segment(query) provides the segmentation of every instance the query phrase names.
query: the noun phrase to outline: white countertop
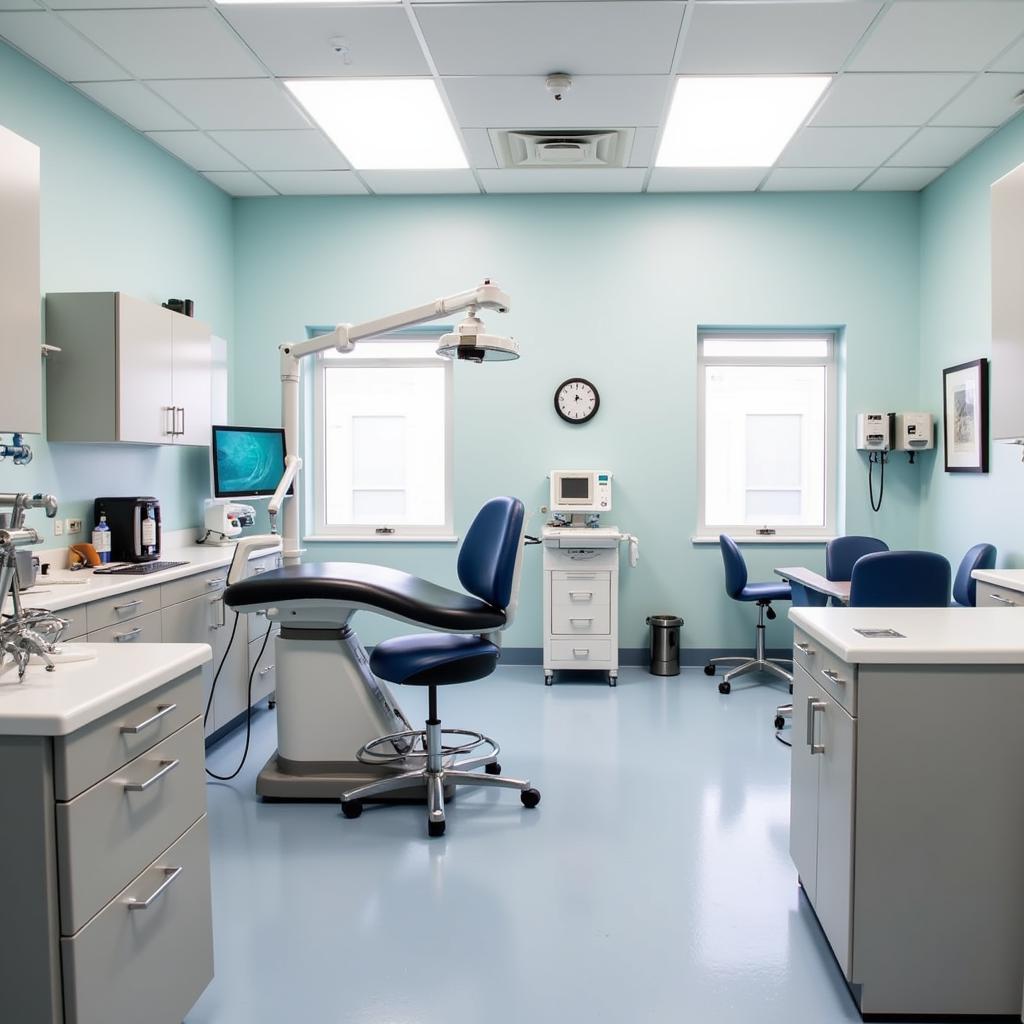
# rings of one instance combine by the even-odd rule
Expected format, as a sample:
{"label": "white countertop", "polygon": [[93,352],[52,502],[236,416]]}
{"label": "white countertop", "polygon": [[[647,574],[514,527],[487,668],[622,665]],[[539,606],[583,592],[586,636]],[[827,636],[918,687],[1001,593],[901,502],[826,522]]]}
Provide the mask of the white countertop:
{"label": "white countertop", "polygon": [[996,569],[988,570],[982,569],[972,571],[972,577],[977,580],[1016,591],[1024,592],[1024,569]]}
{"label": "white countertop", "polygon": [[[1024,664],[1024,609],[998,608],[869,608],[818,607],[789,609],[790,621],[846,662],[865,664]],[[858,628],[879,629],[891,628],[902,634],[903,638],[867,638],[854,631]]]}
{"label": "white countertop", "polygon": [[[97,657],[93,660],[60,664],[54,672],[47,672],[43,665],[31,665],[20,683],[16,668],[9,660],[0,672],[0,735],[64,736],[71,733],[211,660],[211,648],[205,644],[139,644],[112,644],[81,645],[97,651]],[[66,644],[70,651],[78,644]]]}

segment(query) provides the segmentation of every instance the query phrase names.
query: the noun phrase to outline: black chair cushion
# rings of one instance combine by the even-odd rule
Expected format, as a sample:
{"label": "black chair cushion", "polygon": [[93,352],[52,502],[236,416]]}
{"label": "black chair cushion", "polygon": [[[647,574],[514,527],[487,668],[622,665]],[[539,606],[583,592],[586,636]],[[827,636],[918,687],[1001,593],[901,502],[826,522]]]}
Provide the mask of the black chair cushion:
{"label": "black chair cushion", "polygon": [[408,685],[442,685],[472,681],[483,678],[494,672],[501,651],[496,645],[478,637],[437,634],[417,634],[403,636],[383,641],[374,648],[370,660],[370,667],[374,674],[390,682]]}

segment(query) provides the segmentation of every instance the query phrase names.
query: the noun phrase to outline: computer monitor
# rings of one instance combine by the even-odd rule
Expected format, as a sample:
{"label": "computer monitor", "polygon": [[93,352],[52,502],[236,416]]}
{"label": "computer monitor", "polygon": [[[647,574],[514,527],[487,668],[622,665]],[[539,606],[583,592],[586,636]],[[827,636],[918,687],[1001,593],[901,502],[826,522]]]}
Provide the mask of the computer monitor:
{"label": "computer monitor", "polygon": [[214,498],[235,499],[272,496],[280,481],[285,469],[285,433],[283,428],[245,427],[214,425],[212,429],[211,457],[213,490]]}
{"label": "computer monitor", "polygon": [[611,472],[596,470],[553,470],[549,473],[550,483],[550,511],[560,513],[603,513],[611,510]]}

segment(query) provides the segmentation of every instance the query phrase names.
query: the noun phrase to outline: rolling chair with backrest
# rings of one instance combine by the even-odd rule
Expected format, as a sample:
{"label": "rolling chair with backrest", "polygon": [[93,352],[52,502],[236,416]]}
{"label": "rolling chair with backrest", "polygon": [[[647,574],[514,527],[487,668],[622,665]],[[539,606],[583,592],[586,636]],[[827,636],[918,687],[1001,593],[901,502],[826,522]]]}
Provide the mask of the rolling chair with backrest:
{"label": "rolling chair with backrest", "polygon": [[980,543],[971,547],[966,553],[960,563],[953,584],[953,599],[956,604],[967,607],[975,607],[977,602],[977,583],[972,574],[975,569],[994,569],[998,550],[994,545],[987,543]]}
{"label": "rolling chair with backrest", "polygon": [[738,662],[737,667],[727,671],[719,687],[720,693],[727,694],[731,691],[731,681],[739,676],[756,671],[767,671],[792,684],[792,675],[780,667],[781,660],[766,658],[764,618],[774,619],[776,615],[771,606],[772,600],[790,600],[792,593],[790,585],[784,582],[748,583],[747,568],[743,556],[735,542],[729,536],[722,534],[719,538],[725,573],[725,585],[728,596],[737,601],[757,603],[758,612],[754,657],[750,658],[740,657],[720,657],[710,659],[705,666],[705,675],[714,675],[716,665]]}
{"label": "rolling chair with backrest", "polygon": [[[834,538],[827,543],[825,551],[825,577],[831,581],[851,581],[853,568],[858,559],[868,554],[889,551],[888,545],[882,540],[865,536],[849,535]],[[835,606],[841,606],[842,602],[834,597],[831,602]]]}
{"label": "rolling chair with backrest", "polygon": [[[369,742],[357,754],[360,760],[370,764],[388,764],[401,760],[393,751],[411,746],[422,755],[423,765],[350,790],[342,796],[342,812],[351,819],[361,815],[364,801],[388,792],[423,785],[427,795],[428,835],[439,836],[445,832],[445,789],[460,785],[517,788],[526,807],[536,807],[541,795],[527,780],[503,777],[494,757],[457,759],[484,741],[497,750],[497,744],[481,734],[464,730],[442,729],[437,708],[437,687],[483,679],[494,671],[500,656],[497,631],[480,635],[432,633],[401,636],[378,643],[370,656],[370,667],[375,675],[391,683],[428,687],[429,714],[424,729],[392,734]],[[516,498],[501,497],[489,500],[476,516],[465,537],[457,563],[458,577],[466,591],[503,616],[499,631],[511,625],[517,601],[525,526],[524,504]],[[470,771],[483,764],[487,775]],[[445,746],[444,736],[455,737],[457,741]]]}
{"label": "rolling chair with backrest", "polygon": [[947,607],[949,603],[951,570],[948,560],[937,553],[922,551],[887,551],[865,555],[856,561],[851,576],[850,607]]}

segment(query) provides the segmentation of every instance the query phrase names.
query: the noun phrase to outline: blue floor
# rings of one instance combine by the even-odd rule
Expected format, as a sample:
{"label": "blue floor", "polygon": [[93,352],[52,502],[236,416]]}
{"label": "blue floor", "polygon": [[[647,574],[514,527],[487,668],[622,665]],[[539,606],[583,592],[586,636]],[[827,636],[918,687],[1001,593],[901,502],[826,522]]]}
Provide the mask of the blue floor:
{"label": "blue floor", "polygon": [[[188,1024],[410,1024],[572,1022],[840,1022],[860,1020],[812,915],[800,896],[788,853],[789,751],[773,735],[774,705],[788,698],[782,687],[737,685],[725,696],[696,668],[668,680],[623,668],[616,690],[598,682],[566,682],[545,689],[540,668],[507,666],[487,681],[442,689],[439,703],[445,724],[475,727],[500,739],[504,773],[528,776],[544,795],[537,810],[525,810],[514,791],[463,790],[449,810],[447,837],[428,840],[421,807],[369,807],[359,820],[345,820],[336,804],[260,804],[254,796],[254,777],[275,746],[274,714],[259,712],[248,762],[238,780],[208,786],[217,976],[188,1018]],[[244,735],[234,734],[209,753],[213,771],[234,770]],[[425,695],[414,688],[398,694],[410,719],[422,719]]]}

